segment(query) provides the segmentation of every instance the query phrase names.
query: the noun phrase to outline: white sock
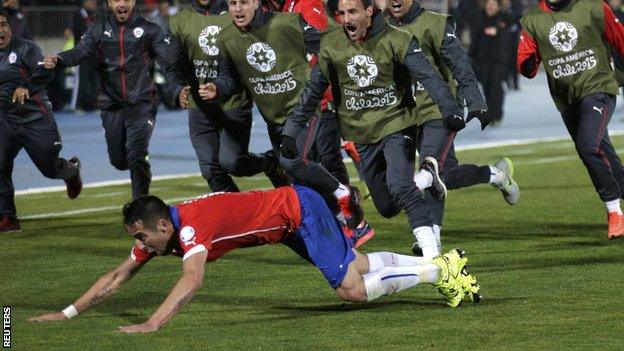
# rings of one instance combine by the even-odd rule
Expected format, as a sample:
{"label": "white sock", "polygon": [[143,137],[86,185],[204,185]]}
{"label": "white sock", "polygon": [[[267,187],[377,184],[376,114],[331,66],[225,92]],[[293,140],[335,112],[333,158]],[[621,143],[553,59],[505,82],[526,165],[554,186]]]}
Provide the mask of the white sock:
{"label": "white sock", "polygon": [[364,274],[363,277],[367,293],[367,301],[371,301],[385,295],[389,295],[409,288],[421,283],[434,283],[439,279],[440,268],[432,263],[424,265],[409,267],[386,267],[374,272]]}
{"label": "white sock", "polygon": [[490,171],[490,178],[489,183],[495,185],[499,185],[502,183],[504,176],[504,172],[495,166],[489,165]]}
{"label": "white sock", "polygon": [[432,258],[440,254],[436,237],[435,236],[432,227],[424,226],[413,229],[413,234],[418,245],[421,249],[423,253],[423,257],[428,258]]}
{"label": "white sock", "polygon": [[337,199],[341,199],[339,198],[345,197],[350,195],[350,191],[348,187],[340,183],[338,187],[333,193],[333,194],[336,198]]}
{"label": "white sock", "polygon": [[424,170],[419,170],[419,171],[415,173],[414,178],[416,185],[420,190],[424,190],[431,186],[431,185],[433,181],[433,175],[430,173]]}
{"label": "white sock", "polygon": [[442,252],[441,241],[441,236],[440,238],[441,231],[441,227],[438,225],[434,224],[432,227],[433,232],[436,240],[437,242],[438,252]]}
{"label": "white sock", "polygon": [[418,266],[427,264],[431,264],[431,258],[427,258],[412,256],[404,255],[388,252],[376,252],[365,254],[368,258],[369,262],[369,272],[374,272],[382,269],[388,267],[395,267]]}
{"label": "white sock", "polygon": [[616,200],[608,201],[604,202],[607,212],[616,212],[619,214],[623,214],[623,213],[620,206],[620,200],[618,199],[614,199]]}

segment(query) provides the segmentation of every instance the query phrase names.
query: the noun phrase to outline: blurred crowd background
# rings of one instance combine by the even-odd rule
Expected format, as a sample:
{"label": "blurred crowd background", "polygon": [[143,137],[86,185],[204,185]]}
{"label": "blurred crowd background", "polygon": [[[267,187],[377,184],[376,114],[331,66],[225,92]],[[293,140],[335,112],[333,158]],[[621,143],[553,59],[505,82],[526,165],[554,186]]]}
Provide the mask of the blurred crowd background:
{"label": "blurred crowd background", "polygon": [[[425,0],[420,3],[427,9],[453,15],[457,25],[457,32],[472,60],[474,70],[486,96],[489,108],[499,121],[503,118],[504,95],[507,90],[520,90],[518,74],[515,68],[515,55],[521,31],[519,20],[526,11],[536,4],[537,0]],[[106,16],[108,11],[107,3],[103,0],[0,0],[4,9],[11,15],[10,22],[13,34],[37,42],[47,55],[72,48],[80,39],[87,26],[100,16]],[[79,67],[57,71],[55,82],[48,88],[55,110],[90,111],[97,109],[97,96],[98,84],[94,61],[85,62]],[[137,11],[164,28],[168,28],[168,19],[192,0],[138,0]],[[619,19],[624,20],[622,0],[610,0],[611,5]],[[385,7],[387,0],[375,0],[378,7]],[[162,78],[155,72],[157,82],[162,83]],[[174,108],[165,102],[168,108]]]}

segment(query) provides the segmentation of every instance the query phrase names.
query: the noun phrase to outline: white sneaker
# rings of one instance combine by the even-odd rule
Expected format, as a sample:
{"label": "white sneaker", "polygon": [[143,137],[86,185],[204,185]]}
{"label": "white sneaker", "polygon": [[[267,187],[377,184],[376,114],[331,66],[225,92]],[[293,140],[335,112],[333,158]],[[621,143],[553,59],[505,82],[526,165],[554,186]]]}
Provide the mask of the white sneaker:
{"label": "white sneaker", "polygon": [[508,157],[504,157],[492,165],[496,168],[503,172],[503,178],[500,184],[494,186],[498,188],[501,192],[506,202],[511,205],[515,205],[519,201],[520,193],[519,187],[513,178],[514,169],[512,161]]}

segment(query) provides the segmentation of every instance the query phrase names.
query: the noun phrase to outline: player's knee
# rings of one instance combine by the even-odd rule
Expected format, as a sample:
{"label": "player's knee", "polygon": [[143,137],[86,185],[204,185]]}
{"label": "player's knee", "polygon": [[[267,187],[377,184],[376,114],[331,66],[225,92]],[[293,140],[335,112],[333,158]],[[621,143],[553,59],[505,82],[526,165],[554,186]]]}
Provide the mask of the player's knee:
{"label": "player's knee", "polygon": [[374,196],[373,197],[373,202],[378,212],[385,218],[391,218],[399,214],[401,209],[401,208],[397,206],[391,201],[382,201],[376,200]]}
{"label": "player's knee", "polygon": [[127,161],[127,160],[120,158],[112,157],[109,159],[111,165],[118,170],[123,171],[127,170],[129,169],[129,165]]}
{"label": "player's knee", "polygon": [[400,213],[400,209],[393,206],[388,205],[380,208],[379,207],[377,208],[379,213],[385,218],[392,218],[399,214]]}
{"label": "player's knee", "polygon": [[360,303],[367,302],[367,297],[366,290],[363,284],[349,288],[341,287],[336,288],[336,293],[339,298],[345,301],[356,303]]}
{"label": "player's knee", "polygon": [[289,159],[282,156],[280,156],[280,161],[279,159],[280,164],[287,172],[292,174],[297,172],[296,171],[301,167],[302,160],[300,157],[296,157],[292,159]]}
{"label": "player's knee", "polygon": [[56,178],[57,172],[53,167],[48,167],[46,168],[41,168],[40,170],[43,176],[47,178],[54,179]]}
{"label": "player's knee", "polygon": [[582,143],[578,143],[576,147],[577,151],[581,157],[587,157],[593,155],[600,154],[600,151],[599,146],[592,142],[580,142]]}
{"label": "player's knee", "polygon": [[222,168],[228,173],[234,176],[239,177],[244,176],[242,170],[245,165],[245,158],[241,156],[237,157],[227,157],[219,158],[219,162]]}

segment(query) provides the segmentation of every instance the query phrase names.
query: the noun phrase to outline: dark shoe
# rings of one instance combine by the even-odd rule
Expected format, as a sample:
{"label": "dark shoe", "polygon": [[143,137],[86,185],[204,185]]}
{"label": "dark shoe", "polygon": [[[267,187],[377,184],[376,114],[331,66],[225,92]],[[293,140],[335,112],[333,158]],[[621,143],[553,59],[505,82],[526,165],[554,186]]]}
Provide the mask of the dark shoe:
{"label": "dark shoe", "polygon": [[346,227],[343,227],[343,231],[347,237],[352,241],[353,247],[357,249],[375,236],[375,232],[365,220],[363,220],[358,227],[354,229],[350,229]]}
{"label": "dark shoe", "polygon": [[1,215],[0,216],[0,233],[21,232],[21,226],[20,221],[16,217],[5,214]]}
{"label": "dark shoe", "polygon": [[67,188],[67,194],[70,199],[74,199],[78,197],[82,191],[83,185],[82,180],[80,174],[81,163],[79,159],[74,156],[68,162],[70,165],[70,167],[76,167],[77,171],[76,175],[68,179],[64,180]]}
{"label": "dark shoe", "polygon": [[350,195],[341,198],[337,200],[340,212],[339,215],[339,219],[343,220],[346,225],[349,229],[356,229],[363,220],[364,216],[363,210],[360,204],[360,193],[358,188],[354,186],[347,185],[350,191]]}
{"label": "dark shoe", "polygon": [[275,189],[276,188],[286,186],[290,186],[292,182],[291,178],[286,171],[279,163],[279,161],[274,155],[273,151],[268,151],[263,154],[266,160],[264,161],[266,162],[264,172],[271,182]]}
{"label": "dark shoe", "polygon": [[444,183],[440,177],[439,172],[438,163],[436,159],[430,156],[426,156],[420,168],[430,173],[433,178],[431,186],[427,189],[434,199],[439,202],[443,202],[445,200],[447,193],[447,189]]}

